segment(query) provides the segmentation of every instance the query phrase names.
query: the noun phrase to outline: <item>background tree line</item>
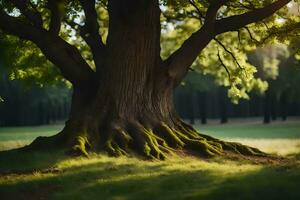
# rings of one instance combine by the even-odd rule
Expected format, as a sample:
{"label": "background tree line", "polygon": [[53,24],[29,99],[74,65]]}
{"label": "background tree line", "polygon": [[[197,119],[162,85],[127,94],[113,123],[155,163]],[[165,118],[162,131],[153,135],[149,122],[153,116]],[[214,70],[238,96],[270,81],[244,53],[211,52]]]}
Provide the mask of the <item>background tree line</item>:
{"label": "background tree line", "polygon": [[[228,118],[263,117],[265,123],[278,119],[282,120],[286,120],[288,116],[300,116],[300,102],[299,85],[300,81],[299,68],[299,63],[294,57],[290,57],[279,63],[279,76],[274,80],[269,80],[269,89],[263,94],[252,92],[250,95],[250,100],[242,100],[237,104],[233,104],[228,97],[226,88],[217,85],[212,77],[202,75],[195,72],[190,72],[184,83],[177,88],[174,98],[176,109],[182,117],[189,120],[193,123],[197,120],[206,125],[208,118],[219,118],[221,123],[226,123]],[[65,120],[68,116],[70,103],[71,89],[62,84],[60,85],[40,87],[36,85],[24,85],[24,82],[17,80],[11,81],[8,73],[4,73],[5,68],[1,66],[0,90],[3,101],[0,105],[0,126],[7,126],[32,125],[37,125],[53,123]]]}
{"label": "background tree line", "polygon": [[181,86],[177,88],[174,99],[176,108],[178,112],[184,119],[189,119],[193,124],[197,118],[203,124],[207,123],[207,118],[220,118],[220,123],[226,123],[230,117],[240,118],[249,117],[262,117],[263,123],[268,123],[279,118],[286,120],[288,116],[300,116],[300,90],[299,86],[300,80],[300,64],[297,56],[297,52],[295,47],[299,45],[299,41],[296,40],[288,46],[270,46],[258,49],[248,55],[248,60],[257,67],[258,71],[257,73],[260,78],[268,84],[268,88],[265,92],[253,91],[249,94],[249,98],[240,100],[238,104],[232,102],[228,97],[228,93],[226,87],[218,85],[212,77],[202,75],[194,71],[190,72]]}
{"label": "background tree line", "polygon": [[21,80],[15,80],[11,81],[9,76],[4,72],[3,65],[0,68],[0,90],[1,96],[3,100],[0,104],[0,126],[12,126],[35,125],[48,124],[58,122],[66,119],[69,113],[70,99],[71,90],[64,85],[47,86],[41,87],[34,85],[25,85]]}
{"label": "background tree line", "polygon": [[[6,36],[1,36],[0,39],[0,120],[0,126],[12,126],[35,125],[48,124],[58,122],[66,119],[69,113],[71,88],[66,81],[60,76],[57,75],[58,71],[52,66],[54,65],[49,62],[36,51],[34,46],[25,41],[21,41],[14,37]],[[28,52],[35,52],[35,57]]]}
{"label": "background tree line", "polygon": [[[300,64],[292,49],[291,45],[289,49],[275,47],[271,47],[257,50],[249,56],[249,60],[258,66],[258,74],[264,80],[268,82],[268,89],[264,94],[256,91],[251,92],[249,100],[240,100],[239,104],[234,104],[228,97],[227,87],[219,86],[212,76],[203,75],[194,71],[190,71],[188,75],[181,85],[176,90],[174,97],[175,107],[180,116],[194,123],[198,119],[202,124],[206,124],[208,118],[219,118],[221,123],[228,123],[228,118],[261,117],[265,124],[277,119],[286,120],[288,116],[300,116],[300,94],[299,90],[300,76]],[[7,126],[32,125],[37,125],[54,123],[66,120],[70,109],[71,90],[66,84],[60,83],[40,85],[16,79],[15,73],[9,72],[3,61],[0,66],[0,90],[3,101],[0,105],[0,126]],[[289,52],[287,56],[283,49]]]}

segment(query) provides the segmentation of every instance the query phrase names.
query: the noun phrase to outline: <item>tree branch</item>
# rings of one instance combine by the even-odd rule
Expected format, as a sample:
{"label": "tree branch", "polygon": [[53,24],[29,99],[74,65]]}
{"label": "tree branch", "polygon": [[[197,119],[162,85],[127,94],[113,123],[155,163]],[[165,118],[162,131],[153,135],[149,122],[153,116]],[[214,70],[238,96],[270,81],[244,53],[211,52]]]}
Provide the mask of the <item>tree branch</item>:
{"label": "tree branch", "polygon": [[80,31],[83,38],[87,43],[90,47],[92,51],[94,60],[97,67],[100,67],[102,64],[102,59],[105,47],[105,46],[99,33],[99,27],[98,20],[97,22],[98,16],[95,7],[95,0],[79,0],[81,4],[84,11],[85,17],[85,24],[81,29]]}
{"label": "tree branch", "polygon": [[239,63],[235,55],[233,54],[235,53],[233,53],[228,49],[226,47],[223,43],[216,38],[213,39],[224,49],[225,53],[226,52],[232,57],[234,61],[240,69],[243,69]]}
{"label": "tree branch", "polygon": [[230,82],[231,79],[231,76],[229,70],[223,61],[221,57],[219,49],[218,50],[218,55],[217,53],[218,59],[221,65],[225,70],[228,76]]}
{"label": "tree branch", "polygon": [[267,6],[251,11],[247,12],[243,14],[229,17],[218,20],[216,20],[216,16],[218,11],[220,7],[227,3],[227,0],[214,0],[210,5],[206,13],[204,25],[200,29],[194,33],[183,43],[181,47],[172,54],[164,63],[167,67],[168,73],[170,77],[175,79],[175,82],[180,83],[180,82],[186,74],[189,68],[192,64],[199,54],[216,35],[226,32],[231,31],[236,31],[244,27],[249,24],[260,21],[272,15],[273,14],[289,2],[292,0],[279,0]]}
{"label": "tree branch", "polygon": [[85,36],[89,33],[86,32],[86,30],[84,26],[77,23],[73,21],[67,20],[65,20],[65,23],[71,27],[73,29],[79,33],[81,37],[87,44],[91,49],[92,45],[93,47],[95,42],[94,42],[91,37],[89,37]]}
{"label": "tree branch", "polygon": [[37,29],[34,27],[26,24],[22,22],[18,18],[7,15],[4,11],[0,9],[0,28],[4,31],[9,33],[10,34],[15,35],[23,39],[32,40],[30,41],[34,40],[34,38],[38,37],[37,35],[38,29]]}
{"label": "tree branch", "polygon": [[194,0],[189,0],[190,4],[195,8],[199,16],[199,20],[202,26],[202,23],[203,25],[202,19],[204,19],[204,17],[198,6],[196,4]]}
{"label": "tree branch", "polygon": [[0,29],[8,33],[19,37],[23,39],[29,40],[36,44],[47,58],[50,61],[58,67],[62,73],[64,77],[76,86],[82,86],[90,83],[94,76],[94,73],[82,57],[78,50],[73,46],[68,43],[61,38],[43,29],[39,29],[23,22],[18,18],[7,15],[4,11],[0,9]]}
{"label": "tree branch", "polygon": [[230,31],[234,31],[244,27],[249,24],[260,21],[270,16],[280,9],[292,0],[277,0],[277,1],[269,5],[262,8],[257,9],[240,15],[236,15],[231,17],[224,18],[220,20],[217,20],[215,28],[215,34],[217,35],[226,32]]}
{"label": "tree branch", "polygon": [[63,2],[61,2],[58,0],[48,0],[47,6],[51,12],[51,16],[49,28],[49,31],[54,34],[57,35],[59,34],[61,26],[61,20],[62,18],[59,7]]}
{"label": "tree branch", "polygon": [[262,43],[261,42],[255,38],[254,37],[252,34],[250,29],[246,26],[242,28],[246,29],[247,33],[248,32],[250,39],[257,43],[258,44]]}
{"label": "tree branch", "polygon": [[43,21],[41,16],[40,13],[36,12],[35,12],[29,8],[29,4],[31,6],[30,2],[27,0],[19,1],[21,0],[9,0],[12,4],[18,8],[21,12],[30,22],[31,23],[35,26],[41,28],[43,25]]}
{"label": "tree branch", "polygon": [[219,9],[224,5],[226,5],[224,4],[230,0],[214,0],[210,5],[208,8],[205,18],[205,24],[203,25],[209,26],[213,26],[215,24],[216,20],[216,16]]}
{"label": "tree branch", "polygon": [[204,49],[214,36],[213,33],[214,24],[216,20],[216,16],[219,8],[227,2],[227,0],[216,0],[211,3],[206,13],[204,24],[199,30],[194,33],[184,42],[180,48],[176,51],[166,60],[164,62],[167,66],[169,76],[175,80],[176,84],[178,84],[186,74],[189,68],[197,57],[202,49]]}

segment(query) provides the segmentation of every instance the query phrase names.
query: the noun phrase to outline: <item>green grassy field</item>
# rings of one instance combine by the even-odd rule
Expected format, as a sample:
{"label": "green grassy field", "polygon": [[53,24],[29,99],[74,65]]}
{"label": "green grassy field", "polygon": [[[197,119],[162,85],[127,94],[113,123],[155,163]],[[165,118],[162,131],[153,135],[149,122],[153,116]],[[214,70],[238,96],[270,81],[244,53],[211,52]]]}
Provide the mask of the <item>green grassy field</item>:
{"label": "green grassy field", "polygon": [[[61,151],[39,153],[12,151],[0,152],[0,200],[23,199],[101,199],[116,200],[179,199],[231,200],[238,199],[247,200],[258,199],[275,200],[279,199],[300,200],[300,121],[295,120],[285,123],[278,122],[267,126],[256,122],[246,123],[236,123],[224,125],[215,124],[202,126],[196,126],[200,131],[217,137],[258,147],[268,152],[284,155],[291,159],[284,162],[275,164],[263,164],[242,160],[226,160],[219,158],[215,158],[208,160],[203,160],[191,157],[173,157],[166,161],[145,161],[127,157],[111,158],[104,155],[93,155],[89,158],[69,158]],[[0,129],[0,149],[8,149],[27,144],[39,135],[51,135],[59,131],[63,126],[57,125],[55,126],[9,128]]]}
{"label": "green grassy field", "polygon": [[269,139],[273,139],[277,138],[291,139],[300,138],[300,119],[296,119],[284,122],[280,121],[274,122],[270,124],[264,124],[260,121],[234,121],[230,123],[221,125],[219,124],[198,125],[194,126],[201,132],[220,138],[239,138],[262,139],[260,138]]}
{"label": "green grassy field", "polygon": [[1,128],[0,126],[0,151],[2,150],[6,150],[14,148],[21,147],[33,141],[36,137],[41,136],[49,136],[59,132],[63,127],[63,125],[47,125],[45,126],[21,127],[7,127]]}

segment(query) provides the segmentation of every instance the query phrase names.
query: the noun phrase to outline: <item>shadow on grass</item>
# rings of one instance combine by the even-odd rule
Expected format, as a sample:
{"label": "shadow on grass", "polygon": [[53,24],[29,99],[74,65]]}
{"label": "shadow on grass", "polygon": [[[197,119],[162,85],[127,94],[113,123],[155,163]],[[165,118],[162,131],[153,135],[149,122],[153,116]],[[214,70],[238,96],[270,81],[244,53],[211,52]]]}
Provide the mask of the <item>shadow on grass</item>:
{"label": "shadow on grass", "polygon": [[300,200],[300,169],[299,165],[289,165],[273,167],[263,167],[256,170],[230,173],[222,173],[214,168],[184,169],[184,170],[173,168],[166,162],[151,163],[141,164],[133,162],[123,163],[112,162],[112,160],[103,160],[99,159],[97,162],[75,166],[66,169],[63,173],[32,176],[30,178],[12,181],[0,185],[1,200],[28,199],[69,199],[73,200],[80,199],[131,200],[154,200],[168,200],[172,199],[176,200],[180,199],[231,200],[237,199],[248,200],[265,199],[280,200],[284,199],[293,200]]}
{"label": "shadow on grass", "polygon": [[29,173],[36,170],[43,170],[53,166],[56,163],[64,159],[66,159],[66,157],[63,152],[63,150],[59,151],[49,151],[45,152],[31,151],[27,151],[22,148],[18,148],[20,149],[16,149],[4,151],[0,151],[0,176],[2,175],[14,173]]}

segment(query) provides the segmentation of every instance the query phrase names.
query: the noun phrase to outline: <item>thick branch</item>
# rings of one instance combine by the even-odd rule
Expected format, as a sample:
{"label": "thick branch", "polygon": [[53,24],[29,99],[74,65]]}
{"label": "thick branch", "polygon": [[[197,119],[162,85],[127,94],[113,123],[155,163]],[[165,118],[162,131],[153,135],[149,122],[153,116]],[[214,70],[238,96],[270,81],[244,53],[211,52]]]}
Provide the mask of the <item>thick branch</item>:
{"label": "thick branch", "polygon": [[269,5],[262,8],[257,9],[243,14],[225,18],[217,21],[215,28],[216,26],[215,35],[230,31],[234,31],[244,27],[249,24],[260,21],[268,17],[269,17],[284,6],[292,0],[279,0]]}
{"label": "thick branch", "polygon": [[204,24],[201,29],[192,34],[182,45],[179,49],[172,54],[165,62],[168,67],[168,72],[169,76],[175,79],[178,84],[186,74],[189,68],[192,64],[201,51],[203,49],[204,49],[214,36],[213,34],[213,30],[217,12],[218,12],[219,8],[227,2],[227,0],[216,0],[210,5],[207,11]]}
{"label": "thick branch", "polygon": [[80,53],[76,47],[68,43],[58,36],[54,36],[47,31],[43,31],[40,35],[39,41],[33,41],[42,51],[45,56],[54,64],[59,67],[64,77],[74,84],[76,86],[89,86],[94,80],[94,72],[82,57]]}
{"label": "thick branch", "polygon": [[217,0],[212,2],[207,11],[204,25],[187,39],[178,50],[173,53],[165,62],[168,68],[169,75],[177,81],[177,83],[181,81],[187,72],[189,68],[192,64],[199,54],[216,35],[226,32],[231,31],[235,31],[247,25],[248,24],[260,21],[272,15],[273,14],[289,2],[291,0],[279,0],[269,5],[262,8],[247,12],[247,13],[230,17],[225,18],[220,20],[216,20],[217,13],[221,6],[225,4],[227,0]]}
{"label": "thick branch", "polygon": [[35,12],[29,8],[30,2],[27,0],[19,1],[21,0],[10,0],[14,6],[15,5],[21,12],[34,26],[38,27],[42,27],[43,25],[43,23],[41,15],[37,12]]}
{"label": "thick branch", "polygon": [[41,50],[48,59],[58,67],[59,67],[64,77],[75,85],[80,86],[85,85],[89,83],[93,77],[94,72],[92,70],[84,60],[81,56],[78,50],[73,46],[69,44],[58,36],[54,36],[46,30],[37,28],[28,24],[21,22],[18,18],[9,16],[2,10],[0,10],[0,29],[8,33],[19,37],[23,39],[29,40],[36,44]]}
{"label": "thick branch", "polygon": [[61,18],[62,20],[61,14],[59,8],[61,2],[57,0],[48,0],[48,4],[47,6],[51,12],[51,18],[49,27],[49,31],[54,34],[57,35],[58,35],[60,30],[61,24]]}
{"label": "thick branch", "polygon": [[181,47],[170,56],[165,62],[167,64],[169,76],[175,79],[178,84],[181,81],[188,71],[189,68],[192,64],[199,54],[200,51],[206,47],[213,37],[213,36],[209,30],[202,28],[200,30],[191,35],[189,39],[184,42]]}
{"label": "thick branch", "polygon": [[205,19],[205,25],[208,26],[212,26],[214,23],[215,25],[216,17],[218,10],[229,0],[214,0],[210,5],[207,11]]}
{"label": "thick branch", "polygon": [[83,38],[91,48],[96,66],[99,67],[101,66],[104,47],[105,46],[99,33],[99,25],[97,20],[98,18],[97,13],[95,7],[95,0],[88,0],[90,1],[84,0],[79,0],[83,8],[85,16],[85,24],[81,29],[80,31]]}
{"label": "thick branch", "polygon": [[94,46],[95,42],[86,31],[86,30],[85,26],[79,24],[71,20],[66,20],[65,23],[71,27],[73,29],[80,34],[81,38],[87,43],[87,45],[91,47]]}
{"label": "thick branch", "polygon": [[37,29],[34,27],[24,23],[19,20],[17,19],[19,18],[12,17],[8,15],[2,10],[0,8],[0,29],[10,34],[15,35],[23,39],[32,40],[30,41],[34,40],[34,38],[38,37],[38,29]]}

